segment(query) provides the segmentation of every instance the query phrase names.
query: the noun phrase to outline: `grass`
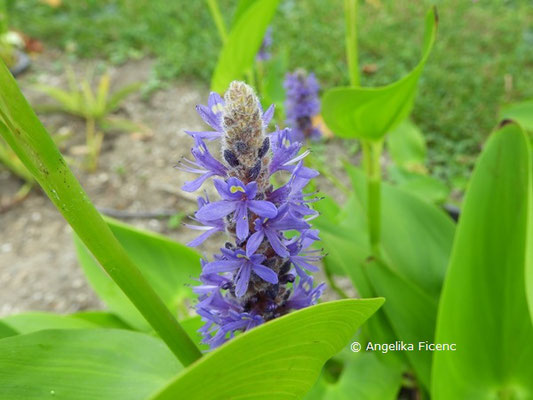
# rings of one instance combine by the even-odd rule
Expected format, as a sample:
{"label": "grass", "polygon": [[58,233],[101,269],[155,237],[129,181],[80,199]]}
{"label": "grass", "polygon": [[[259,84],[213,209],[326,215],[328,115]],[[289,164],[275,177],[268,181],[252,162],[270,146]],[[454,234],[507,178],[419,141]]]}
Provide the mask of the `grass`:
{"label": "grass", "polygon": [[[533,71],[533,7],[530,0],[478,0],[437,0],[440,19],[437,43],[422,78],[412,118],[423,130],[429,143],[429,165],[431,173],[462,189],[485,137],[497,123],[497,112],[501,104],[533,97],[533,86],[530,81]],[[150,54],[157,58],[153,79],[155,83],[177,78],[193,77],[208,83],[221,45],[204,1],[128,0],[92,0],[64,1],[61,7],[54,9],[36,0],[18,0],[13,4],[11,22],[29,34],[78,57],[102,57],[116,63]],[[302,67],[316,72],[324,88],[348,83],[344,49],[343,0],[283,0],[274,22],[274,51],[289,47],[291,68]],[[375,64],[378,70],[372,74],[362,74],[363,86],[387,84],[400,77],[416,64],[419,55],[423,16],[432,3],[420,0],[360,0],[359,26],[360,66]],[[221,7],[228,23],[237,0],[220,0]]]}

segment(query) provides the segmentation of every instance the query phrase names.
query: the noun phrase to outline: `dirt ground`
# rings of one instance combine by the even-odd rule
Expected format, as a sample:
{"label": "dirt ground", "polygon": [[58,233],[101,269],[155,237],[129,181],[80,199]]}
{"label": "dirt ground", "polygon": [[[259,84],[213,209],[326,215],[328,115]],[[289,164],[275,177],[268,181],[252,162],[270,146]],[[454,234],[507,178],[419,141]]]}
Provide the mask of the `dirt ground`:
{"label": "dirt ground", "polygon": [[[69,138],[63,143],[64,151],[74,172],[96,206],[128,213],[192,213],[196,206],[196,195],[180,191],[180,186],[192,176],[172,168],[180,158],[188,155],[192,142],[183,129],[200,130],[205,126],[195,112],[195,104],[207,102],[208,88],[187,82],[178,82],[156,92],[146,100],[139,94],[134,94],[125,101],[118,114],[148,127],[151,134],[127,133],[111,134],[105,137],[98,172],[89,173],[79,166],[83,158],[78,149],[84,142],[84,125],[82,121],[67,115],[59,114],[39,115],[50,132],[69,133]],[[0,213],[0,316],[31,310],[53,311],[65,313],[105,307],[90,288],[77,262],[70,228],[45,195],[36,187],[25,200]],[[32,70],[18,80],[31,105],[49,102],[46,96],[34,90],[35,83],[65,86],[66,80],[63,72],[66,61],[57,54],[43,54],[35,61]],[[146,82],[149,78],[152,65],[151,60],[140,60],[110,69],[112,86],[118,88],[133,82]],[[197,234],[183,227],[169,228],[166,218],[128,218],[126,222],[167,235],[181,242],[189,240]],[[8,203],[23,183],[0,166],[0,205]],[[332,143],[328,148],[328,164],[340,168],[340,160],[334,155],[341,151],[341,143]],[[71,64],[80,76],[95,65],[85,62]],[[221,243],[215,239],[199,250],[206,253],[214,252]],[[320,180],[320,188],[334,190],[325,180]],[[326,297],[335,297],[330,291]]]}

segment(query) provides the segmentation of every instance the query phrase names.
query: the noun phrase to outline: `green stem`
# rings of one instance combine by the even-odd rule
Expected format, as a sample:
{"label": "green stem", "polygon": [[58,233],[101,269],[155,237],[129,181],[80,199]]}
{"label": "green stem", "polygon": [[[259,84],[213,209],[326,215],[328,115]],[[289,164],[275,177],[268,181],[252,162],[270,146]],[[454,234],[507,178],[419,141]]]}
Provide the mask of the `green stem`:
{"label": "green stem", "polygon": [[225,44],[228,36],[223,18],[219,8],[217,0],[207,0],[208,6],[212,17],[214,21],[223,44]]}
{"label": "green stem", "polygon": [[381,174],[380,159],[382,148],[382,141],[369,141],[365,140],[362,144],[363,152],[363,161],[367,182],[367,215],[370,241],[371,249],[375,257],[380,257],[381,226]]}
{"label": "green stem", "polygon": [[51,200],[107,273],[133,303],[183,365],[187,366],[201,357],[200,351],[135,265],[94,206],[71,171],[51,138],[23,96],[14,79],[4,64],[0,62],[0,134],[35,178]]}
{"label": "green stem", "polygon": [[346,33],[346,51],[348,62],[350,81],[351,86],[359,86],[358,50],[357,43],[357,0],[344,0],[345,11]]}

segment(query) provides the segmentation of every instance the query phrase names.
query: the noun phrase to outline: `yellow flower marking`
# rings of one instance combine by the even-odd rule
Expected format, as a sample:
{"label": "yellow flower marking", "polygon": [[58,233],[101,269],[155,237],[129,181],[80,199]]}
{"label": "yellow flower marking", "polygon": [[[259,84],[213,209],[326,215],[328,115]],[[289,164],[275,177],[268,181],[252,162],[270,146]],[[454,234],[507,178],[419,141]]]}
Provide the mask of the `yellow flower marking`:
{"label": "yellow flower marking", "polygon": [[232,193],[241,192],[245,193],[245,191],[243,187],[239,186],[231,186],[230,191]]}
{"label": "yellow flower marking", "polygon": [[216,113],[220,113],[224,111],[224,108],[222,104],[220,103],[216,103],[218,104],[213,105],[211,109],[213,113],[218,114]]}

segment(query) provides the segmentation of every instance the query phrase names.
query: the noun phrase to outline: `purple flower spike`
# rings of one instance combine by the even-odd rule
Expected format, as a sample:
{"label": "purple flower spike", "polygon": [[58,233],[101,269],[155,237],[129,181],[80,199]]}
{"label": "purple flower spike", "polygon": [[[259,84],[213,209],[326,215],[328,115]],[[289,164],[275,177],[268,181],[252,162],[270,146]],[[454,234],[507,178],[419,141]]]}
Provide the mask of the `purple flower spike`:
{"label": "purple flower spike", "polygon": [[314,74],[308,74],[303,70],[300,69],[293,73],[287,74],[285,79],[284,86],[286,90],[286,105],[287,123],[292,129],[293,140],[302,142],[307,139],[316,140],[320,139],[321,135],[320,130],[313,126],[312,118],[320,112],[320,102],[318,95],[320,87]]}
{"label": "purple flower spike", "polygon": [[[204,342],[214,348],[235,336],[236,332],[248,330],[291,311],[315,304],[323,290],[323,285],[313,286],[313,280],[307,273],[318,269],[313,263],[320,261],[320,252],[309,248],[318,239],[318,232],[308,223],[316,213],[310,206],[314,199],[313,194],[303,193],[304,187],[319,173],[304,166],[303,161],[308,152],[301,153],[301,144],[293,139],[290,129],[267,134],[266,130],[274,112],[272,105],[264,112],[253,90],[243,82],[232,82],[223,99],[212,93],[206,106],[198,106],[198,113],[215,131],[190,133],[195,139],[195,146],[192,150],[194,161],[183,160],[180,164],[180,170],[200,174],[199,178],[185,184],[183,189],[191,191],[197,189],[213,175],[224,178],[212,180],[220,198],[217,202],[200,197],[198,201],[198,210],[192,218],[197,224],[186,226],[204,232],[191,242],[191,246],[199,245],[217,232],[225,231],[230,238],[210,262],[202,260],[202,272],[199,278],[200,284],[192,289],[199,296],[195,309],[205,323],[200,330]],[[203,139],[220,138],[222,161],[218,160],[210,154]],[[276,189],[270,184],[272,173],[287,173],[286,183]],[[291,231],[291,240],[285,235]]]}

